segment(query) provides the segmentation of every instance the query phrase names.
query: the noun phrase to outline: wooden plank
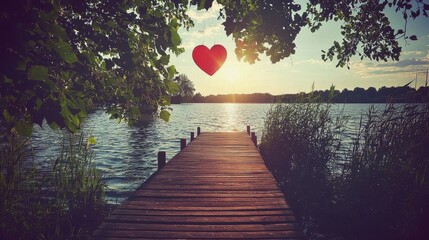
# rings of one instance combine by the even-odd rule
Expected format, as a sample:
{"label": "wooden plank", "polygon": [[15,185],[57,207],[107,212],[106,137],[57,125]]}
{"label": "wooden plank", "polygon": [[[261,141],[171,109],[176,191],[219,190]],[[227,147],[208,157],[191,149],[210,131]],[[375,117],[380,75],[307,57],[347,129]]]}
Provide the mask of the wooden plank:
{"label": "wooden plank", "polygon": [[273,208],[277,207],[288,208],[288,205],[285,203],[280,201],[274,202],[266,202],[262,201],[256,202],[228,202],[224,201],[216,202],[184,202],[177,200],[173,202],[169,201],[165,201],[159,200],[161,201],[147,202],[143,200],[141,201],[129,201],[123,204],[125,206],[139,206],[148,208],[152,207],[160,209],[164,207],[168,207],[172,208],[176,206],[185,207],[237,207],[237,209],[241,207],[245,208],[246,207],[255,207],[268,208],[272,207]]}
{"label": "wooden plank", "polygon": [[177,198],[179,197],[169,198],[143,197],[137,197],[133,196],[126,202],[130,204],[143,201],[150,204],[153,203],[168,203],[173,202],[191,203],[191,204],[196,202],[201,203],[206,203],[215,202],[213,203],[225,202],[243,205],[244,203],[249,204],[256,203],[254,204],[264,203],[266,204],[267,202],[277,204],[284,204],[284,197],[256,198],[244,198],[222,197],[212,197],[208,198],[200,197],[191,198],[185,197]]}
{"label": "wooden plank", "polygon": [[245,197],[259,198],[270,197],[284,197],[283,193],[276,191],[244,191],[240,190],[234,191],[216,191],[212,190],[204,191],[184,190],[180,191],[174,190],[157,190],[145,189],[143,190],[137,190],[132,197],[238,197],[236,198]]}
{"label": "wooden plank", "polygon": [[270,187],[265,187],[262,185],[255,186],[250,184],[241,184],[243,185],[238,184],[232,185],[233,184],[213,185],[169,185],[153,184],[149,186],[148,185],[147,189],[157,190],[226,190],[224,191],[231,190],[241,190],[256,191],[267,190],[271,191],[276,189],[275,185]]}
{"label": "wooden plank", "polygon": [[105,221],[112,222],[133,222],[137,223],[141,222],[156,223],[163,223],[167,224],[176,223],[209,223],[213,224],[220,223],[226,223],[230,224],[245,223],[251,224],[252,223],[278,223],[295,222],[294,216],[290,215],[284,215],[278,216],[274,215],[260,216],[232,216],[224,217],[226,216],[160,216],[128,215],[112,214],[107,217]]}
{"label": "wooden plank", "polygon": [[123,204],[117,207],[117,209],[125,208],[129,209],[133,209],[140,210],[140,209],[147,210],[169,210],[173,211],[180,210],[205,211],[236,211],[257,210],[274,210],[291,209],[287,205],[285,206],[262,205],[256,206],[250,206],[246,205],[240,206],[186,206],[175,204],[170,205],[148,204],[145,205],[141,204]]}
{"label": "wooden plank", "polygon": [[125,209],[121,208],[116,210],[115,213],[117,215],[134,215],[157,216],[261,216],[284,215],[293,215],[293,211],[289,209],[275,210],[256,210],[250,211],[252,210],[244,211],[185,211],[174,211],[152,210],[147,210]]}
{"label": "wooden plank", "polygon": [[258,224],[218,224],[212,225],[208,224],[158,224],[136,223],[119,223],[105,222],[99,226],[99,229],[105,229],[132,230],[147,230],[170,231],[201,231],[205,232],[209,231],[214,232],[219,232],[250,231],[280,231],[278,230],[288,231],[296,229],[298,227],[293,223],[280,223]]}
{"label": "wooden plank", "polygon": [[299,233],[295,231],[274,231],[252,232],[245,231],[245,232],[185,232],[173,231],[169,232],[165,231],[145,231],[137,230],[133,231],[121,230],[112,230],[106,229],[98,231],[98,236],[101,237],[106,236],[116,238],[122,238],[122,240],[125,235],[129,238],[137,238],[141,239],[152,238],[168,238],[172,239],[177,238],[184,239],[202,239],[206,238],[213,239],[233,239],[240,238],[249,239],[274,238],[280,238],[285,239],[296,238],[301,237]]}
{"label": "wooden plank", "polygon": [[202,133],[166,164],[162,169],[112,212],[93,234],[93,239],[238,239],[301,239],[302,235],[297,226],[293,212],[285,200],[283,193],[279,190],[273,177],[266,167],[260,155],[251,139],[246,133],[236,132],[226,133]]}

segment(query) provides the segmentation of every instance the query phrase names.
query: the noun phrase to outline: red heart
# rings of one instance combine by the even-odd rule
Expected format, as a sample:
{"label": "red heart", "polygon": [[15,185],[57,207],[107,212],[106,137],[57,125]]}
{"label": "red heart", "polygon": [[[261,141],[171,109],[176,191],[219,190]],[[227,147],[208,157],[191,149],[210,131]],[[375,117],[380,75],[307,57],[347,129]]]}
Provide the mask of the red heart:
{"label": "red heart", "polygon": [[225,48],[221,45],[215,45],[210,49],[203,45],[199,45],[194,48],[192,55],[193,59],[197,66],[209,75],[211,76],[217,71],[218,71],[225,61],[227,56],[227,52]]}

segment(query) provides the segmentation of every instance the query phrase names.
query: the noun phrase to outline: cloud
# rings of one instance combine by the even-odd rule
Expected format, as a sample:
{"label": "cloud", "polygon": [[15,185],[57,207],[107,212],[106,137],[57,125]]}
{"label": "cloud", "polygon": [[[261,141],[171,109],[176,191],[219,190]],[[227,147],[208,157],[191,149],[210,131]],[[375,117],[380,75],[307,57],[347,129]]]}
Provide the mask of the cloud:
{"label": "cloud", "polygon": [[188,37],[186,41],[182,39],[182,42],[181,47],[185,48],[185,50],[193,49],[197,44],[196,45],[197,41],[196,43],[195,39],[188,39]]}
{"label": "cloud", "polygon": [[204,42],[208,42],[215,41],[217,36],[221,35],[225,35],[223,25],[221,25],[221,21],[216,19],[219,14],[219,10],[222,6],[215,2],[214,2],[212,7],[207,12],[205,9],[201,10],[196,10],[196,7],[192,7],[188,12],[188,15],[195,21],[195,26],[188,31],[181,29],[180,34],[182,38],[182,45],[185,49],[192,48],[199,44],[203,44]]}
{"label": "cloud", "polygon": [[201,29],[199,30],[187,31],[181,32],[182,40],[182,47],[183,47],[187,50],[191,49],[197,45],[199,44],[210,43],[215,42],[217,36],[222,35],[224,30],[222,25],[214,25],[216,26],[212,26],[205,28],[205,30]]}
{"label": "cloud", "polygon": [[417,72],[420,72],[429,68],[429,52],[426,56],[419,58],[410,58],[402,60],[396,62],[384,63],[368,62],[370,61],[353,62],[350,68],[363,78],[372,78],[376,76],[381,77],[381,76],[403,78],[408,78]]}
{"label": "cloud", "polygon": [[[425,58],[420,59],[412,58],[398,61],[398,62],[391,64],[390,65],[390,66],[399,67],[406,67],[411,66],[424,65],[429,64],[429,59],[425,57]],[[388,64],[387,66],[389,66]]]}
{"label": "cloud", "polygon": [[403,55],[421,55],[425,53],[426,52],[420,51],[404,51],[400,54]]}
{"label": "cloud", "polygon": [[325,62],[321,59],[308,59],[304,60],[300,60],[294,63],[295,64],[297,65],[302,64],[325,64],[328,62]]}
{"label": "cloud", "polygon": [[202,31],[185,32],[181,34],[182,38],[182,42],[181,47],[185,48],[185,50],[193,49],[196,45],[203,44],[211,44],[212,42],[216,42],[216,37],[223,33],[223,31],[222,26],[212,26],[214,27],[207,28],[205,31],[201,30]]}
{"label": "cloud", "polygon": [[218,35],[223,32],[223,26],[221,25],[213,25],[215,26],[211,26],[204,29],[199,29],[201,30],[191,32],[190,35],[192,37],[200,38],[203,37],[209,37]]}
{"label": "cloud", "polygon": [[204,22],[205,20],[209,20],[216,19],[219,15],[219,11],[222,7],[221,5],[214,1],[212,7],[208,10],[202,9],[204,10],[199,10],[193,9],[189,10],[187,14],[191,17],[192,20],[198,23]]}
{"label": "cloud", "polygon": [[216,18],[216,15],[214,14],[201,13],[201,11],[190,10],[188,13],[188,14],[192,20],[198,23],[200,23],[204,21],[205,20],[209,19]]}
{"label": "cloud", "polygon": [[328,61],[326,62],[321,59],[317,59],[313,58],[301,60],[296,60],[296,61],[292,58],[293,56],[292,57],[284,59],[281,64],[285,67],[288,68],[302,66],[306,67],[307,66],[312,66],[319,65],[317,66],[329,65],[333,65],[333,63]]}

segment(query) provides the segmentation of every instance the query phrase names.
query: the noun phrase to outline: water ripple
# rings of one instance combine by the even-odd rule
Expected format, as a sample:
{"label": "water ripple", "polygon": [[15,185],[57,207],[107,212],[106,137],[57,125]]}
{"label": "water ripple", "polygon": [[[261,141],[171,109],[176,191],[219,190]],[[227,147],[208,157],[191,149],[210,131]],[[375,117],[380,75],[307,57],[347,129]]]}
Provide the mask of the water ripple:
{"label": "water ripple", "polygon": [[[157,151],[166,151],[168,160],[179,151],[180,145],[179,138],[185,138],[189,140],[191,131],[196,132],[197,127],[201,127],[202,131],[246,131],[246,125],[250,125],[260,141],[265,114],[270,108],[270,104],[182,104],[173,106],[173,111],[169,122],[158,119],[136,126],[132,126],[109,119],[109,115],[100,110],[89,115],[83,126],[84,132],[91,132],[97,139],[97,143],[94,147],[96,165],[103,173],[103,177],[108,186],[107,197],[110,202],[121,202],[128,194],[134,190],[157,169]],[[60,132],[50,130],[49,127],[44,128],[36,127],[32,139],[36,155],[36,161],[45,167],[48,160],[55,159],[58,153],[61,139]],[[369,105],[365,104],[339,104],[334,107],[334,113],[343,112],[351,117],[352,126],[358,124],[361,113],[367,110]]]}

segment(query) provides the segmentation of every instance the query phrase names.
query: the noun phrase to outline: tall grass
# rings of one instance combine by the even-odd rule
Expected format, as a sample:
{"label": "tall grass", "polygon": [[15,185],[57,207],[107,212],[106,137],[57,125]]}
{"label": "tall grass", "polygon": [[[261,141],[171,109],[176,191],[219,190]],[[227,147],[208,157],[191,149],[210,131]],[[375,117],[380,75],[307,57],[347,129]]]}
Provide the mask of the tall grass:
{"label": "tall grass", "polygon": [[[344,167],[341,183],[338,187],[338,202],[336,206],[339,228],[344,234],[352,235],[362,239],[426,239],[429,235],[428,227],[429,221],[429,104],[423,105],[389,105],[383,110],[371,107],[362,119],[348,156],[351,161]],[[355,224],[343,224],[350,220]]]}
{"label": "tall grass", "polygon": [[0,235],[1,239],[17,239],[18,233],[21,238],[30,238],[32,235],[33,228],[37,228],[38,218],[42,218],[46,216],[46,212],[40,211],[41,207],[41,199],[36,193],[41,191],[43,185],[44,179],[39,179],[36,182],[36,175],[34,169],[25,164],[31,155],[31,149],[27,147],[31,139],[12,134],[6,135],[2,135],[0,145],[0,212]]}
{"label": "tall grass", "polygon": [[3,143],[4,148],[0,150],[1,162],[0,189],[2,196],[1,203],[1,212],[0,239],[66,239],[85,238],[100,222],[107,214],[107,207],[104,201],[104,184],[101,179],[101,173],[95,169],[94,157],[91,147],[93,139],[87,137],[83,134],[77,135],[64,135],[59,154],[55,161],[52,161],[51,168],[46,175],[42,175],[35,167],[24,167],[24,163],[28,163],[28,142],[21,140],[15,135],[8,135]]}
{"label": "tall grass", "polygon": [[[286,198],[295,211],[310,239],[321,233],[325,239],[341,236],[346,239],[425,239],[429,234],[427,229],[429,219],[429,105],[389,105],[382,110],[371,107],[362,119],[351,144],[346,152],[339,150],[343,140],[341,136],[345,126],[347,117],[332,118],[329,104],[321,104],[314,98],[307,104],[288,104],[276,105],[268,112],[261,142],[260,149],[267,164],[285,193]],[[348,161],[343,165],[334,164],[340,155]]]}
{"label": "tall grass", "polygon": [[331,105],[319,102],[317,97],[313,97],[305,100],[309,103],[281,104],[275,104],[267,114],[261,140],[260,149],[267,165],[273,173],[283,191],[287,194],[288,201],[294,208],[297,216],[304,225],[304,229],[312,231],[316,222],[320,223],[325,221],[333,190],[333,186],[330,184],[332,159],[336,159],[338,150],[341,144],[340,136],[347,119],[340,117],[333,119],[330,115]]}
{"label": "tall grass", "polygon": [[96,169],[94,161],[94,154],[91,148],[93,137],[87,137],[83,134],[77,135],[68,134],[63,140],[61,147],[62,150],[59,157],[53,162],[52,167],[53,179],[52,186],[55,191],[55,197],[54,201],[57,208],[67,210],[63,213],[68,222],[60,227],[66,227],[67,232],[71,232],[72,237],[87,233],[92,229],[96,227],[104,217],[106,208],[104,200],[104,191],[105,185],[102,180],[100,172]]}

